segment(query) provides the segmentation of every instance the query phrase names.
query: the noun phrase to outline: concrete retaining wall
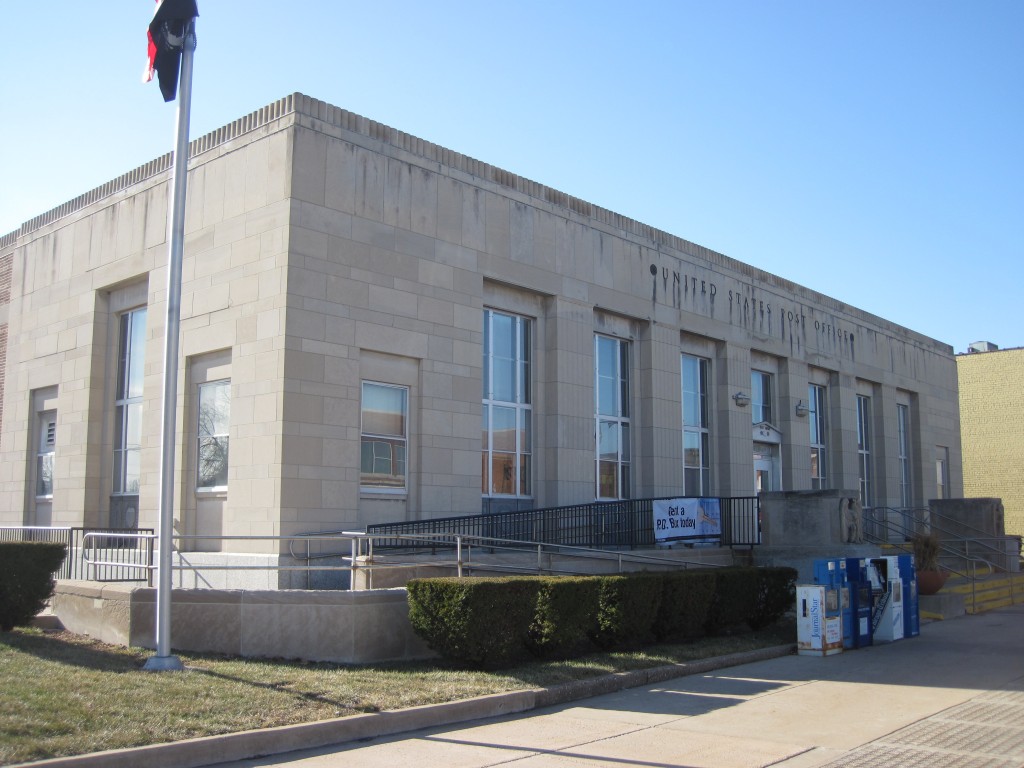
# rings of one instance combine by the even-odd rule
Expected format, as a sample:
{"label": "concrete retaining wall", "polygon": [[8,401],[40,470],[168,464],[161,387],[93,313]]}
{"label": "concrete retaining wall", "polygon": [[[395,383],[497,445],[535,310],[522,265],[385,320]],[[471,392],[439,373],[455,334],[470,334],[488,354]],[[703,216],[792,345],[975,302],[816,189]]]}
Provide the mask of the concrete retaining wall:
{"label": "concrete retaining wall", "polygon": [[[278,657],[355,664],[426,658],[435,655],[412,630],[408,617],[406,589],[383,589],[363,591],[242,590],[174,590],[172,596],[171,646],[178,651],[214,652],[251,657]],[[127,585],[72,581],[59,581],[52,602],[52,611],[69,631],[86,634],[108,643],[155,649],[155,589]]]}

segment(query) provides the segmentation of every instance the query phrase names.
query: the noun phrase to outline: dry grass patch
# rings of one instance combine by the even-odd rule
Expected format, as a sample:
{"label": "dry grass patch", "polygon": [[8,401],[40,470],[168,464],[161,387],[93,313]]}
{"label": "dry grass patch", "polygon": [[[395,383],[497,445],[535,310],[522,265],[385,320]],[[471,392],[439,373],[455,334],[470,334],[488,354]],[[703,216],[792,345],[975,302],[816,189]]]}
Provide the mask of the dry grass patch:
{"label": "dry grass patch", "polygon": [[184,739],[469,698],[480,695],[547,686],[609,673],[705,658],[795,641],[793,623],[784,623],[757,633],[705,639],[684,645],[656,646],[639,652],[594,654],[577,660],[525,664],[504,670],[486,672],[464,669],[438,661],[357,667],[292,661],[244,659],[207,654],[180,654],[186,672],[154,673],[141,670],[151,652],[108,645],[75,634],[20,630],[0,634],[0,765]]}

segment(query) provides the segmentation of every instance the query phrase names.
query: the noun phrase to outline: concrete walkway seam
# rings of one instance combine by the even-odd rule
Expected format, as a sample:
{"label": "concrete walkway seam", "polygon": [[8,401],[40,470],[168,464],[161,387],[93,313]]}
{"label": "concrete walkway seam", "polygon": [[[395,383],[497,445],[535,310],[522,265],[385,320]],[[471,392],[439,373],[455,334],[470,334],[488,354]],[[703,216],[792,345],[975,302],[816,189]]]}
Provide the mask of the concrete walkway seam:
{"label": "concrete walkway seam", "polygon": [[200,768],[221,763],[328,746],[522,712],[724,668],[789,655],[795,652],[795,643],[693,661],[611,674],[542,688],[485,695],[463,700],[277,727],[195,738],[180,741],[56,758],[8,766],[12,768],[136,768],[141,765],[151,768]]}

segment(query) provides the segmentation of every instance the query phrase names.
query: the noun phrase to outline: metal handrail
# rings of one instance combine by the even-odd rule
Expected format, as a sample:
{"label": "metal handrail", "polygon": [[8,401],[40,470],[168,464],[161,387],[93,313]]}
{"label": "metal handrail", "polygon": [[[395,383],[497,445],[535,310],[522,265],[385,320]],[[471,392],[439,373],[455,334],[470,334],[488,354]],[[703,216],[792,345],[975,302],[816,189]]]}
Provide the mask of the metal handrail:
{"label": "metal handrail", "polygon": [[[578,574],[587,572],[544,565],[544,557],[556,554],[566,557],[602,561],[615,561],[619,573],[627,563],[672,566],[680,568],[699,567],[707,568],[722,567],[716,564],[624,552],[613,552],[569,545],[550,545],[542,543],[473,535],[432,533],[428,534],[388,534],[387,539],[406,540],[420,544],[436,544],[455,548],[456,558],[428,561],[430,566],[454,568],[459,577],[463,577],[467,569],[473,571],[566,574]],[[374,569],[395,569],[423,567],[424,560],[405,562],[395,560],[375,561],[372,542],[382,536],[359,531],[339,531],[327,533],[279,536],[239,535],[235,536],[175,535],[175,540],[268,541],[289,542],[289,552],[293,560],[301,561],[303,556],[294,554],[293,542],[317,539],[324,541],[349,541],[351,549],[348,555],[337,552],[325,555],[311,555],[310,560],[325,557],[341,557],[343,565],[293,565],[236,565],[205,563],[189,563],[181,560],[189,551],[179,551],[179,562],[171,567],[175,571],[245,571],[264,570],[287,571],[349,571],[351,575],[349,589],[355,589],[359,570],[368,572],[368,585],[372,588]],[[97,557],[96,553],[105,547],[93,545],[96,540],[115,538],[138,541],[155,541],[157,537],[151,533],[89,533],[84,538],[83,561],[92,567],[127,564]],[[472,549],[474,548],[523,554],[536,552],[536,566],[472,562]],[[151,575],[158,567],[151,561],[147,564],[132,564],[126,567],[145,570]]]}

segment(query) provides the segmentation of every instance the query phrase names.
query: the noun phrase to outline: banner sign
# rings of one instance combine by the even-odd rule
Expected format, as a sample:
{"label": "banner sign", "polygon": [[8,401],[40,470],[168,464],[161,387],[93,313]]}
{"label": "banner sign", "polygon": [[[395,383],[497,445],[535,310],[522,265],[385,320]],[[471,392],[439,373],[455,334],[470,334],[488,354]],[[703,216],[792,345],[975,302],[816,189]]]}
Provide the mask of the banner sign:
{"label": "banner sign", "polygon": [[653,502],[653,512],[655,536],[656,541],[707,539],[719,539],[721,535],[721,520],[719,498],[678,498],[677,499],[657,500]]}

